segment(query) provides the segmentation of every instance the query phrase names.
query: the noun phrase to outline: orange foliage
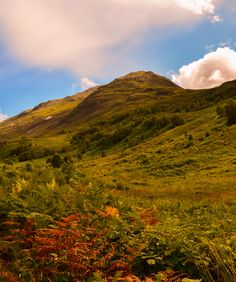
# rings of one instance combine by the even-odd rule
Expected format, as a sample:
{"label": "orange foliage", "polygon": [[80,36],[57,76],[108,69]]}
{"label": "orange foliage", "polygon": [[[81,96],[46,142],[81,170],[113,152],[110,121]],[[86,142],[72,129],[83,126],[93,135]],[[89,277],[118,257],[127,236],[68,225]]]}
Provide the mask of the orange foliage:
{"label": "orange foliage", "polygon": [[9,226],[15,226],[19,225],[19,224],[13,221],[8,220],[10,221],[6,221],[2,224]]}
{"label": "orange foliage", "polygon": [[[20,244],[22,255],[26,252],[36,264],[37,268],[32,265],[32,272],[35,273],[35,278],[39,275],[52,280],[56,275],[65,273],[74,279],[80,279],[77,281],[84,281],[94,273],[100,271],[107,277],[111,277],[120,271],[126,274],[130,273],[130,269],[124,257],[120,257],[120,254],[116,251],[117,247],[115,243],[109,241],[105,227],[102,229],[100,224],[95,222],[90,218],[77,214],[66,217],[54,223],[54,228],[43,228],[37,229],[33,221],[28,221],[19,228],[12,230],[14,243]],[[107,207],[104,213],[106,217],[116,217],[120,214],[117,209],[111,207]]]}
{"label": "orange foliage", "polygon": [[[20,282],[20,280],[13,274],[7,271],[0,271],[0,277],[1,281],[12,282]],[[2,280],[3,279],[5,280]]]}
{"label": "orange foliage", "polygon": [[106,206],[104,212],[99,210],[97,210],[97,212],[99,215],[103,217],[118,218],[120,217],[120,214],[118,209],[114,208],[111,206]]}
{"label": "orange foliage", "polygon": [[130,275],[126,276],[122,278],[118,279],[121,281],[128,282],[141,282],[141,280],[137,277],[133,275]]}
{"label": "orange foliage", "polygon": [[119,217],[119,213],[118,209],[114,208],[110,206],[106,206],[105,211],[105,216],[108,217],[117,217],[117,218]]}

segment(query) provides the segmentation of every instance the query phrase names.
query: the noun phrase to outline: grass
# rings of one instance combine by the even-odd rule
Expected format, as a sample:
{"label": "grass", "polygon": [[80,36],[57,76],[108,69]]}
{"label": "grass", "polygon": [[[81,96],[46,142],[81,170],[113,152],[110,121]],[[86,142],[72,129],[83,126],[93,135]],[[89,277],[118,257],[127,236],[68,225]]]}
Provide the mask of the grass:
{"label": "grass", "polygon": [[[235,156],[236,140],[236,124],[227,127],[225,117],[219,117],[216,110],[218,104],[224,105],[229,99],[235,96],[235,82],[231,82],[213,90],[199,91],[188,91],[168,85],[160,87],[156,82],[170,83],[160,77],[146,76],[142,72],[140,77],[133,74],[96,90],[78,106],[74,107],[67,113],[71,118],[72,123],[67,126],[58,120],[50,132],[39,126],[35,137],[9,139],[0,145],[0,281],[74,281],[145,281],[186,282],[195,281],[218,282],[234,282],[236,278],[236,232],[235,212],[236,200],[236,160]],[[60,168],[53,168],[48,160],[52,154],[60,154],[62,163]],[[172,117],[176,114],[183,119],[175,125],[171,124]],[[25,162],[19,160],[26,151],[29,157]],[[93,106],[88,110],[86,118],[84,110],[89,105]],[[14,153],[14,149],[20,147],[21,151]],[[50,113],[41,108],[43,115]],[[55,110],[61,113],[62,105]],[[164,119],[164,126],[159,125]]]}
{"label": "grass", "polygon": [[[235,253],[235,193],[233,185],[235,181],[233,177],[220,176],[216,179],[212,177],[200,177],[196,178],[196,174],[191,177],[184,179],[177,177],[158,179],[146,177],[150,181],[146,181],[142,174],[143,183],[138,182],[137,174],[133,185],[126,171],[117,181],[106,182],[107,178],[100,179],[85,174],[85,170],[79,165],[80,174],[75,170],[71,177],[69,185],[65,180],[65,176],[60,169],[52,169],[37,161],[28,173],[23,165],[9,166],[2,166],[1,174],[3,178],[0,183],[6,188],[1,194],[1,217],[2,231],[0,248],[3,255],[6,247],[11,260],[7,262],[2,256],[5,269],[13,275],[21,275],[21,281],[33,281],[36,276],[39,282],[40,276],[57,281],[56,274],[67,281],[83,273],[83,281],[87,276],[86,272],[78,272],[72,267],[77,255],[73,253],[73,258],[65,260],[68,264],[64,271],[60,270],[63,264],[62,250],[69,250],[71,241],[64,241],[64,248],[58,248],[57,237],[49,244],[53,244],[51,252],[59,261],[48,258],[50,265],[46,266],[42,261],[48,253],[47,248],[39,257],[35,257],[35,250],[43,250],[46,246],[43,239],[34,243],[37,249],[31,249],[30,245],[22,245],[24,240],[32,240],[32,231],[37,229],[40,237],[41,228],[46,228],[46,239],[54,238],[49,234],[55,230],[66,232],[61,229],[63,225],[56,227],[58,220],[72,214],[80,213],[87,218],[85,222],[78,221],[77,216],[70,224],[74,231],[87,233],[87,223],[91,222],[91,228],[96,228],[95,235],[99,236],[105,229],[107,236],[101,241],[116,242],[116,254],[109,259],[109,264],[120,263],[122,258],[123,266],[108,273],[103,267],[93,268],[91,262],[87,269],[92,269],[89,273],[90,279],[99,271],[102,279],[111,279],[109,275],[115,275],[116,271],[120,271],[123,277],[135,275],[141,278],[150,277],[156,281],[153,275],[167,275],[166,269],[186,275],[182,277],[201,278],[205,281],[234,281],[235,277],[234,257]],[[28,221],[34,224],[34,229],[25,229]],[[83,259],[83,263],[92,258],[92,253]],[[24,238],[19,232],[19,227],[22,223]],[[109,211],[112,217],[106,217],[108,206],[112,207]],[[6,232],[15,236],[6,238]],[[20,247],[21,251],[13,252]],[[33,265],[29,260],[34,259]],[[14,229],[16,223],[18,229]]]}

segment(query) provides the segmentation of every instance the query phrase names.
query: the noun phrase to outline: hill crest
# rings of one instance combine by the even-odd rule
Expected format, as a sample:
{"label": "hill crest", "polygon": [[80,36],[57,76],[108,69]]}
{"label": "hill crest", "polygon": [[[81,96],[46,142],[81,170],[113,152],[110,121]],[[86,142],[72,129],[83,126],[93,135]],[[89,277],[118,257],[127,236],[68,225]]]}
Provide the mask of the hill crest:
{"label": "hill crest", "polygon": [[180,88],[179,86],[174,83],[169,79],[165,77],[155,73],[151,71],[138,71],[134,72],[131,72],[116,79],[113,81],[129,81],[141,83],[152,83],[159,84],[159,86],[163,86],[176,87]]}

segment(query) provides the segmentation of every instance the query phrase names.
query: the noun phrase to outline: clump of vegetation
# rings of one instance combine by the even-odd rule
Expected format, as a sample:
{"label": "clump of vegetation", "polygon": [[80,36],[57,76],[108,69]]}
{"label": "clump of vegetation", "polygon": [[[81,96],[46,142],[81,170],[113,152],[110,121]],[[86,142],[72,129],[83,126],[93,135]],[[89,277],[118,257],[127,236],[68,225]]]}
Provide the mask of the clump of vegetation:
{"label": "clump of vegetation", "polygon": [[[0,257],[4,271],[0,270],[0,278],[5,279],[10,275],[15,279],[20,276],[20,281],[42,280],[49,279],[53,281],[71,281],[75,279],[82,281],[92,280],[99,277],[100,281],[119,279],[123,281],[131,277],[137,281],[144,281],[145,277],[182,277],[181,281],[186,278],[204,279],[204,281],[234,281],[236,275],[234,257],[236,250],[233,221],[235,217],[235,207],[233,199],[228,202],[211,202],[206,199],[194,201],[185,199],[181,201],[175,196],[153,198],[148,190],[137,197],[132,189],[119,182],[107,186],[102,182],[89,180],[83,175],[71,169],[73,162],[69,157],[63,157],[63,162],[60,169],[37,164],[29,163],[23,166],[6,165],[0,168],[1,172],[0,186],[4,188],[0,202]],[[70,167],[69,171],[73,174],[75,182],[68,182],[68,172],[65,165]]]}
{"label": "clump of vegetation", "polygon": [[53,158],[49,158],[47,161],[47,163],[50,163],[53,168],[60,168],[63,161],[60,156],[61,155],[56,154],[51,157]]}
{"label": "clump of vegetation", "polygon": [[219,105],[217,108],[217,114],[221,117],[226,118],[227,124],[228,126],[232,125],[236,123],[236,105],[235,101],[231,100],[224,105]]}
{"label": "clump of vegetation", "polygon": [[16,145],[13,149],[6,153],[5,157],[7,157],[10,159],[17,159],[21,162],[32,161],[30,160],[38,159],[49,156],[54,154],[54,152],[53,150],[46,147],[37,146],[33,145],[32,140],[31,140],[24,137],[18,141]]}

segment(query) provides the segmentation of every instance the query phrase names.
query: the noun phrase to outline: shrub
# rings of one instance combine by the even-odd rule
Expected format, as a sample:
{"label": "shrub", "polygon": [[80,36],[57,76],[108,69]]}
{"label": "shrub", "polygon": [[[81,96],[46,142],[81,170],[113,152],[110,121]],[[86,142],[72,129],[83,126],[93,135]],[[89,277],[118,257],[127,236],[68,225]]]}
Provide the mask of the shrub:
{"label": "shrub", "polygon": [[223,105],[218,105],[216,110],[219,117],[224,118],[226,118],[226,122],[228,126],[232,125],[236,123],[236,102],[235,102],[232,100],[231,100],[226,103],[226,104],[222,106]]}
{"label": "shrub", "polygon": [[235,124],[236,122],[236,103],[232,100],[228,102],[225,106],[225,113],[227,121],[227,125],[229,126]]}
{"label": "shrub", "polygon": [[171,117],[171,122],[174,127],[176,127],[184,124],[185,122],[183,118],[184,117],[179,116],[181,115],[176,114]]}
{"label": "shrub", "polygon": [[57,154],[55,155],[51,158],[51,166],[54,168],[60,168],[61,164],[62,164],[62,160],[60,156],[60,155]]}

